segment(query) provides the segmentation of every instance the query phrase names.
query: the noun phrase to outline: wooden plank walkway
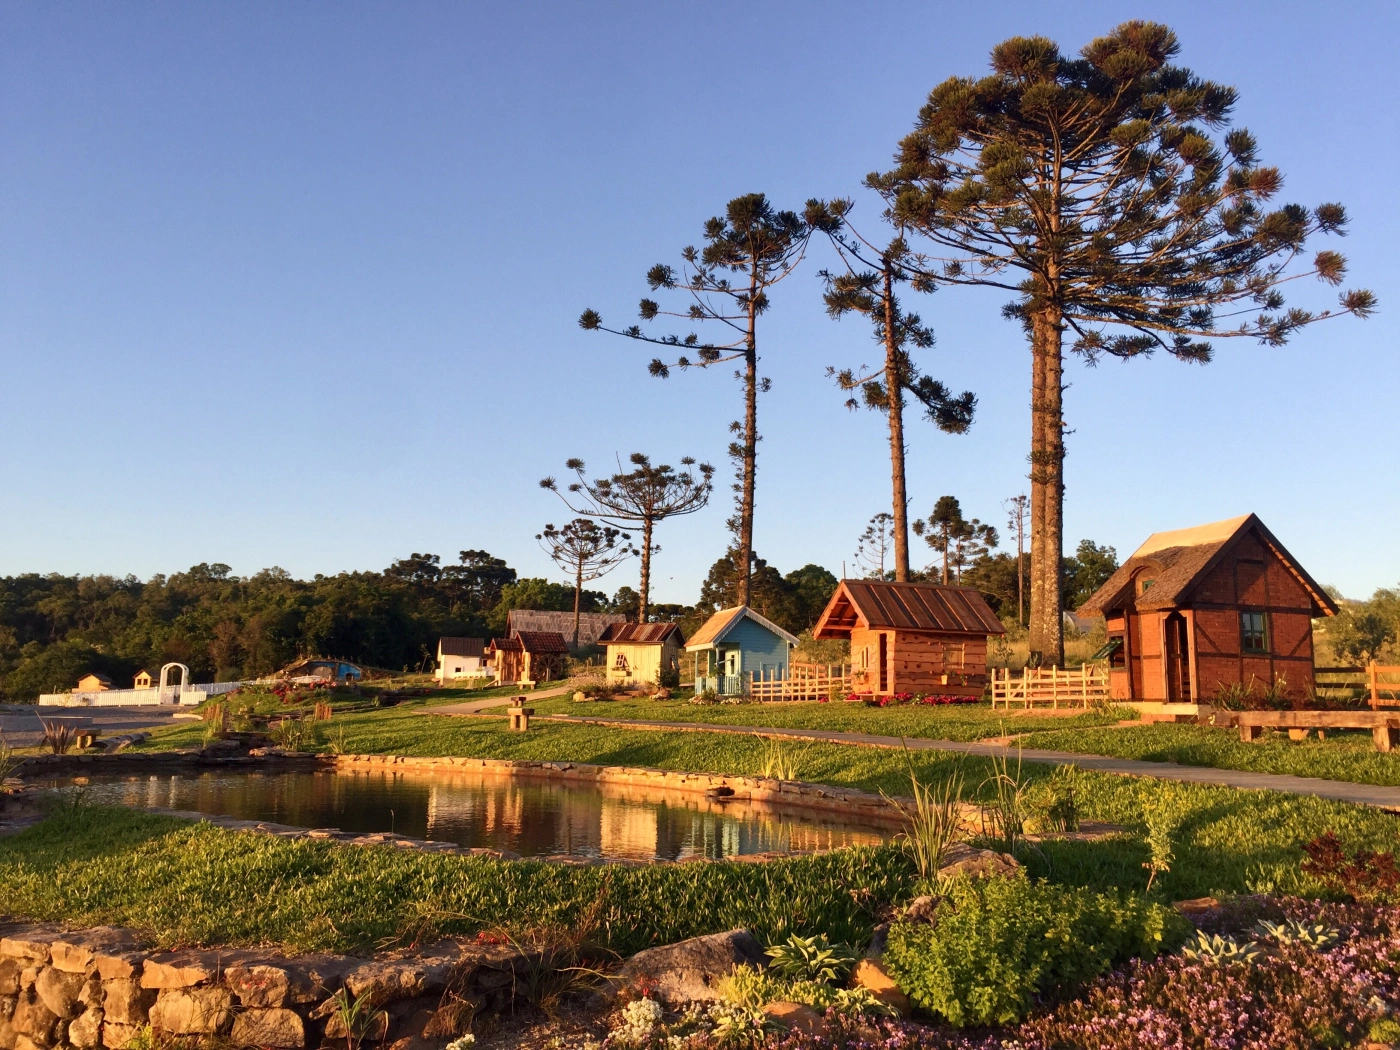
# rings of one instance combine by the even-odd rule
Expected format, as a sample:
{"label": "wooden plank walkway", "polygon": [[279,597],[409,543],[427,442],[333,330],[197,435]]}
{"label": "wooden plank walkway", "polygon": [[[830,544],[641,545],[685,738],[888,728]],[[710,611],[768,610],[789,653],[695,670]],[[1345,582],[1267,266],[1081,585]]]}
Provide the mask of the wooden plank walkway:
{"label": "wooden plank walkway", "polygon": [[[1180,782],[1254,790],[1264,790],[1360,804],[1400,812],[1400,787],[1373,785],[1296,776],[1183,765],[1024,747],[1019,752],[1023,762],[1060,765],[1071,763],[1088,770]],[[720,733],[846,744],[856,746],[953,752],[983,757],[1002,756],[1008,749],[999,744],[894,737],[868,734],[795,728],[726,726],[702,723],[599,718],[567,715],[537,716],[536,720],[654,731]]]}

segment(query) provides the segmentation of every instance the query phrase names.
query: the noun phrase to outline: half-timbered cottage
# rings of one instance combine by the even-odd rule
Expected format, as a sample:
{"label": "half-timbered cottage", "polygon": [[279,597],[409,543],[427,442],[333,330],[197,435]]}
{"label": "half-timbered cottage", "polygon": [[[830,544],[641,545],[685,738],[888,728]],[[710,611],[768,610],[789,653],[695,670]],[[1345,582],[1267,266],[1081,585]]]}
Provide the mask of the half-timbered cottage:
{"label": "half-timbered cottage", "polygon": [[1111,696],[1122,699],[1190,702],[1209,699],[1223,687],[1238,686],[1260,690],[1277,684],[1292,695],[1305,695],[1314,685],[1312,619],[1338,613],[1334,602],[1254,514],[1195,527],[1153,534],[1079,610],[1080,614],[1105,617],[1108,641],[1101,652],[1109,661]]}
{"label": "half-timbered cottage", "polygon": [[496,681],[501,684],[534,683],[563,678],[565,658],[570,650],[563,635],[557,632],[515,631],[510,638],[493,639],[489,651],[492,657]]}
{"label": "half-timbered cottage", "polygon": [[878,696],[905,693],[981,696],[987,685],[987,637],[1005,634],[1005,629],[981,594],[975,588],[922,582],[892,582],[869,580],[842,580],[812,631],[817,639],[850,639],[852,691]]}

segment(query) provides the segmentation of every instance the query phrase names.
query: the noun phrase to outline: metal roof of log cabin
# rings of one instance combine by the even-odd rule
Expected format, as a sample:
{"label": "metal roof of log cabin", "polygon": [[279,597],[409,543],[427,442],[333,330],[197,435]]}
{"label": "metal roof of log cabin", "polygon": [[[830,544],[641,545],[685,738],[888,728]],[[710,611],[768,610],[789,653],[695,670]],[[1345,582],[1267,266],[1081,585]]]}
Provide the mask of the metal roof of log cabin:
{"label": "metal roof of log cabin", "polygon": [[609,625],[600,637],[598,642],[605,644],[662,645],[674,635],[678,644],[684,644],[685,639],[676,623],[654,623],[642,624],[629,622]]}
{"label": "metal roof of log cabin", "polygon": [[553,653],[567,654],[569,650],[567,642],[562,634],[550,632],[517,631],[508,639],[493,639],[491,645],[492,650],[507,651],[525,651],[544,654]]}
{"label": "metal roof of log cabin", "polygon": [[710,648],[722,641],[732,628],[744,618],[748,618],[793,645],[799,644],[799,639],[770,620],[746,606],[739,606],[720,610],[713,614],[689,641],[686,645],[687,651]]}
{"label": "metal roof of log cabin", "polygon": [[454,637],[441,637],[439,641],[439,655],[444,656],[453,656],[471,658],[479,658],[485,655],[486,641],[480,638]]}
{"label": "metal roof of log cabin", "polygon": [[814,628],[814,637],[821,639],[847,638],[854,627],[926,633],[956,633],[982,635],[1005,634],[1005,629],[978,590],[969,587],[921,582],[898,582],[863,580],[842,580]]}
{"label": "metal roof of log cabin", "polygon": [[1336,615],[1337,607],[1331,599],[1253,513],[1247,515],[1189,528],[1152,534],[1077,612],[1081,615],[1102,617],[1107,610],[1122,608],[1131,597],[1133,580],[1140,569],[1150,568],[1155,574],[1151,588],[1133,600],[1133,607],[1142,611],[1173,609],[1188,603],[1191,590],[1214,568],[1236,542],[1252,530],[1309,592],[1314,604],[1313,616]]}

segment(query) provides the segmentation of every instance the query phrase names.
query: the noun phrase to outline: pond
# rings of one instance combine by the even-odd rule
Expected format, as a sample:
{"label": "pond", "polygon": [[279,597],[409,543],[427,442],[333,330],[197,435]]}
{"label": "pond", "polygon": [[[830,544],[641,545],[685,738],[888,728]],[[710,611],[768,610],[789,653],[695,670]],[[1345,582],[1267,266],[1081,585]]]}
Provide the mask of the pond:
{"label": "pond", "polygon": [[[891,832],[823,811],[708,798],[699,794],[558,780],[468,774],[340,773],[326,771],[261,773],[234,772],[170,773],[136,777],[92,776],[82,789],[90,802],[181,810],[311,828],[336,828],[353,833],[386,832],[474,847],[513,851],[524,857],[559,855],[638,861],[728,857],[769,852],[820,850],[885,842]],[[72,780],[50,780],[50,789],[72,788]]]}

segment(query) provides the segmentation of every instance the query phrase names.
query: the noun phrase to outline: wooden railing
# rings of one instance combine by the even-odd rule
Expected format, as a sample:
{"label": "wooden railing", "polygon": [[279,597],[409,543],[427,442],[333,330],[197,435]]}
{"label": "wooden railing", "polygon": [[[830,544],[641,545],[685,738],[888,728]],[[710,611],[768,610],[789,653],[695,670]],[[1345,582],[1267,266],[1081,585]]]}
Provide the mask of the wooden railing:
{"label": "wooden railing", "polygon": [[748,694],[753,701],[844,700],[851,690],[850,665],[828,665],[793,663],[788,666],[786,677],[775,671],[751,673]]}
{"label": "wooden railing", "polygon": [[1367,669],[1367,679],[1370,695],[1370,707],[1375,708],[1383,706],[1400,706],[1400,666],[1382,666],[1372,660]]}
{"label": "wooden railing", "polygon": [[1036,703],[1049,703],[1056,710],[1062,701],[1068,706],[1088,707],[1091,702],[1109,700],[1109,677],[1107,667],[1101,664],[1086,664],[1074,669],[1044,668],[1028,668],[1017,674],[1008,669],[992,668],[992,705],[994,710],[999,702],[1008,709],[1012,703],[1018,703],[1029,709]]}

